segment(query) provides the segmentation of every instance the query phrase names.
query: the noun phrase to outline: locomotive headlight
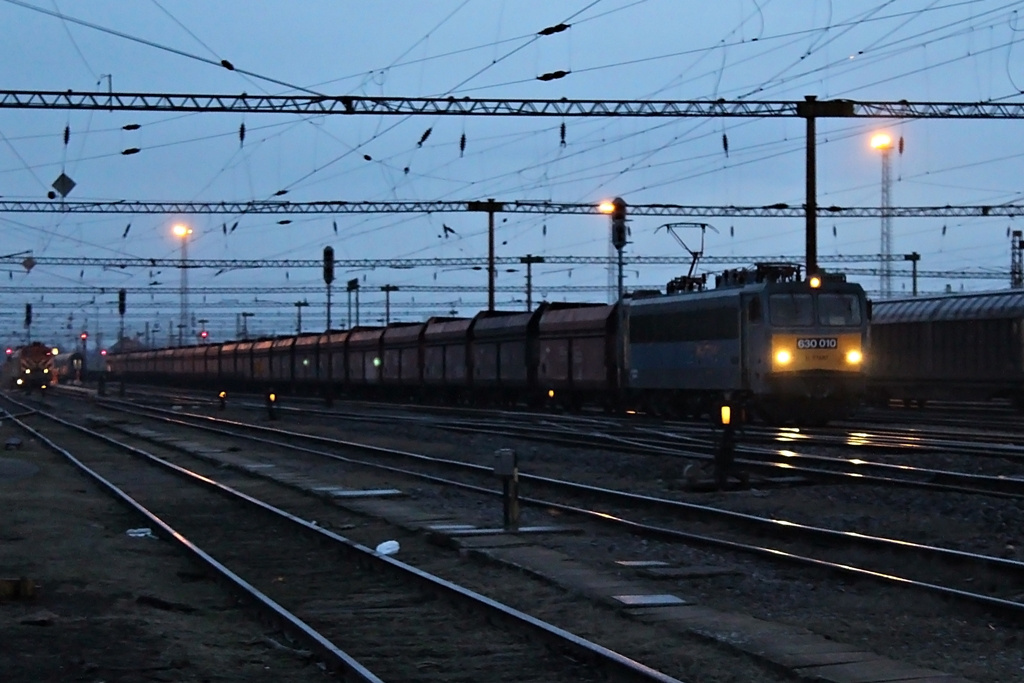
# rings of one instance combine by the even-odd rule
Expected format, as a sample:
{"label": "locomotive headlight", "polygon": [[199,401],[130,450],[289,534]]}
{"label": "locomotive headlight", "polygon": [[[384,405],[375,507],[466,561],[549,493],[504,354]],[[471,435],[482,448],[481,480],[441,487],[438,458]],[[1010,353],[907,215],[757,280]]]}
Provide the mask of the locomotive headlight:
{"label": "locomotive headlight", "polygon": [[21,385],[23,384],[24,380],[20,378],[18,380],[17,378],[16,384],[20,386]]}
{"label": "locomotive headlight", "polygon": [[43,371],[45,373],[49,373],[49,369],[48,368],[44,368]]}
{"label": "locomotive headlight", "polygon": [[31,374],[31,369],[26,368],[25,370],[25,374]]}
{"label": "locomotive headlight", "polygon": [[862,362],[863,358],[861,351],[857,350],[851,350],[846,353],[845,359],[847,363],[853,365],[859,364]]}
{"label": "locomotive headlight", "polygon": [[790,351],[786,350],[780,350],[776,352],[775,357],[776,362],[781,365],[785,365],[789,364],[792,360],[792,355]]}

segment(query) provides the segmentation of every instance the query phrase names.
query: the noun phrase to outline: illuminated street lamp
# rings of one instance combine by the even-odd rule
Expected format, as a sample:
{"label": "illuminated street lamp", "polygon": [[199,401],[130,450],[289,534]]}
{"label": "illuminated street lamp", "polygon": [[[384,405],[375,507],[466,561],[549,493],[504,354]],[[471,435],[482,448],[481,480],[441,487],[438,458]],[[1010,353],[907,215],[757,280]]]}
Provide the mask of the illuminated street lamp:
{"label": "illuminated street lamp", "polygon": [[[182,224],[175,224],[172,229],[173,234],[181,240],[181,252],[180,319],[178,327],[181,330],[188,325],[188,280],[187,257],[187,247],[189,240],[189,236],[194,231],[189,227]],[[182,333],[179,331],[179,346],[181,343]]]}

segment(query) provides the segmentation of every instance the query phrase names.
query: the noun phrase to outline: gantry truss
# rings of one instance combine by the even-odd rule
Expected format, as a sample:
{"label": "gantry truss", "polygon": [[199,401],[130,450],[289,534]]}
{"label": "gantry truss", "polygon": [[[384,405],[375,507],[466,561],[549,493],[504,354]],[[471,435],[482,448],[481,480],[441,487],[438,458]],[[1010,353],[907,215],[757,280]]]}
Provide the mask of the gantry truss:
{"label": "gantry truss", "polygon": [[[0,256],[0,264],[14,265],[31,268],[37,266],[71,266],[121,268],[166,268],[217,269],[225,270],[271,268],[323,268],[323,259],[189,259],[122,257],[37,257],[19,254]],[[360,269],[369,270],[379,268],[408,269],[420,267],[486,269],[487,258],[461,258],[444,258],[334,259],[335,268]],[[740,256],[702,256],[700,264],[798,263],[802,257],[791,255],[768,256],[764,255]],[[617,261],[606,256],[543,256],[543,263],[547,265],[595,265],[606,266]],[[624,263],[628,265],[666,265],[689,264],[692,260],[691,256],[624,256]],[[878,262],[881,257],[877,254],[827,256],[820,257],[821,262],[844,263]],[[494,265],[522,265],[521,257],[495,257]],[[903,254],[897,254],[890,257],[892,261],[905,261]]]}
{"label": "gantry truss", "polygon": [[416,115],[573,117],[845,117],[904,119],[933,118],[1011,119],[1024,118],[1024,102],[862,102],[850,100],[816,100],[812,98],[794,101],[663,100],[657,101],[627,100],[510,99],[375,97],[312,95],[280,95],[155,93],[0,90],[0,109],[71,109],[119,111],[257,113],[316,115]]}
{"label": "gantry truss", "polygon": [[[130,295],[160,295],[177,296],[180,291],[176,286],[138,286],[132,287],[71,285],[67,286],[0,286],[0,295],[41,295],[54,294],[84,296],[98,295],[115,297],[120,288]],[[916,273],[918,279],[931,278],[953,280],[988,280],[1007,281],[1009,272],[952,270],[923,270]],[[454,285],[433,284],[429,285],[401,285],[399,291],[407,293],[480,293],[483,288],[478,285]],[[260,287],[258,295],[322,295],[325,290],[324,285],[313,285]],[[532,289],[537,292],[582,293],[607,292],[607,287],[603,285],[535,285]],[[197,295],[254,295],[253,287],[209,286],[191,288],[190,293]],[[521,284],[496,286],[494,291],[508,293],[522,293],[524,288]],[[879,276],[879,269],[844,269],[845,274]],[[660,289],[665,286],[661,284],[633,285],[632,290]],[[372,294],[379,292],[379,285],[364,285],[359,291]],[[894,277],[912,278],[914,274],[909,270],[893,271]],[[111,298],[109,303],[116,303],[115,298]]]}
{"label": "gantry truss", "polygon": [[[123,214],[221,214],[237,216],[248,214],[278,214],[282,215],[321,214],[432,213],[479,211],[479,201],[323,201],[301,202],[276,201],[216,202],[182,201],[131,201],[81,202],[54,200],[48,201],[16,201],[0,200],[0,213]],[[1024,216],[1024,205],[1003,204],[997,205],[894,207],[889,208],[824,206],[818,207],[816,213],[820,217],[870,218],[889,217],[1009,217]],[[805,206],[777,203],[764,206],[701,206],[670,204],[638,204],[629,206],[630,216],[749,217],[772,218],[804,218],[806,214]],[[538,201],[493,202],[496,212],[555,215],[560,214],[592,215],[602,213],[596,203],[561,203]]]}

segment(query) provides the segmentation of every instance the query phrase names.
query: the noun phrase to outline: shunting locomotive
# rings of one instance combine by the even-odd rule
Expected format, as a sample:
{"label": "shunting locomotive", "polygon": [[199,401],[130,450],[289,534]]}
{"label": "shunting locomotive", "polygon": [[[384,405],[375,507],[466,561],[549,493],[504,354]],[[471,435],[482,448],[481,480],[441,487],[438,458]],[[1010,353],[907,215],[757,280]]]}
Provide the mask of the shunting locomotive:
{"label": "shunting locomotive", "polygon": [[51,349],[39,342],[33,342],[25,346],[9,350],[6,361],[3,366],[3,383],[10,389],[20,389],[31,394],[35,389],[46,390],[50,385],[52,380],[53,366],[53,355]]}
{"label": "shunting locomotive", "polygon": [[821,423],[847,414],[862,400],[865,390],[864,361],[869,313],[865,290],[840,274],[818,274],[803,280],[798,264],[768,264],[724,271],[715,278],[715,289],[705,289],[706,278],[682,278],[669,284],[669,295],[627,300],[625,370],[630,394],[643,397],[656,409],[711,412],[717,402],[745,406],[769,422]]}

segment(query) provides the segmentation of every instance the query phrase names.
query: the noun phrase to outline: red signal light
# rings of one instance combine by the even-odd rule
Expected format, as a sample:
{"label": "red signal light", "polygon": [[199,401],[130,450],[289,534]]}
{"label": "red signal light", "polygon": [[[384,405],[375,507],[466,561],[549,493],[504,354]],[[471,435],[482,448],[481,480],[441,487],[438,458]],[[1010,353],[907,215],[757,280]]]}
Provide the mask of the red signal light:
{"label": "red signal light", "polygon": [[88,338],[88,334],[86,332],[82,332],[80,336],[81,339],[84,340]]}
{"label": "red signal light", "polygon": [[107,351],[106,349],[102,349],[100,352],[101,356],[105,356],[107,355]]}
{"label": "red signal light", "polygon": [[208,332],[205,330],[203,330],[200,334],[201,338],[205,339],[206,338],[208,337]]}
{"label": "red signal light", "polygon": [[7,355],[11,355],[13,353],[13,349],[9,347],[7,348],[6,349],[6,353]]}

